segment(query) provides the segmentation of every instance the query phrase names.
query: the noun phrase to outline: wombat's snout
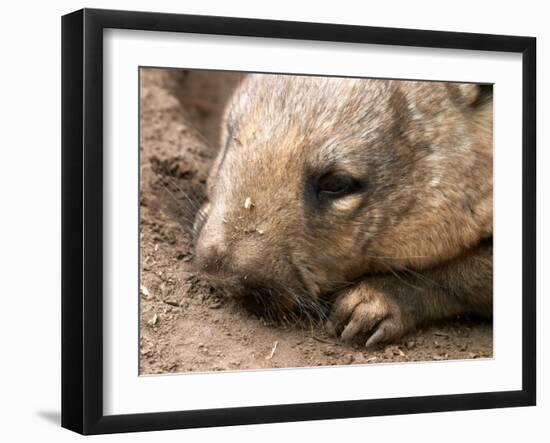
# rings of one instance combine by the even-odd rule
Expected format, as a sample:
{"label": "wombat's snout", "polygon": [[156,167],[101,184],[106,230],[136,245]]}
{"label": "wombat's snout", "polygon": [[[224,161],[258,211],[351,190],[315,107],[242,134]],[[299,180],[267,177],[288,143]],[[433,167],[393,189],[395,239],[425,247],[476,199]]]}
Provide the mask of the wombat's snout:
{"label": "wombat's snout", "polygon": [[[248,311],[274,319],[284,315],[294,309],[299,301],[296,294],[291,296],[282,289],[286,286],[281,284],[286,281],[286,268],[278,263],[276,251],[271,254],[266,254],[266,244],[259,239],[260,233],[250,233],[243,238],[233,239],[228,243],[225,239],[226,233],[223,226],[217,226],[216,222],[207,221],[201,230],[196,241],[194,263],[202,274],[213,281],[224,285],[225,293],[238,297]],[[269,261],[266,257],[271,257],[274,261]],[[231,232],[228,237],[232,238]]]}
{"label": "wombat's snout", "polygon": [[226,240],[223,226],[213,223],[209,220],[205,224],[200,233],[196,242],[195,253],[195,263],[199,270],[211,277],[224,279],[231,278],[240,282],[242,286],[256,286],[262,283],[263,279],[259,271],[260,257],[255,256],[254,252],[256,249],[254,241],[247,241],[244,248],[240,244],[233,242],[230,248]]}
{"label": "wombat's snout", "polygon": [[208,222],[207,222],[200,232],[196,241],[195,252],[195,264],[201,271],[214,276],[229,272],[229,264],[228,249],[223,240],[223,233],[219,232],[212,228]]}

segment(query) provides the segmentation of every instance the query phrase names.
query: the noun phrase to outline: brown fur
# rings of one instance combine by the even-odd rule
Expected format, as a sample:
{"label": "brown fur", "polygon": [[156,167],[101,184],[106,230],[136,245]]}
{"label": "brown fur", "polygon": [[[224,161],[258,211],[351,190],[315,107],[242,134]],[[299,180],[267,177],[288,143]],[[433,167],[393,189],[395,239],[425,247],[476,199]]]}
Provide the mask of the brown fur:
{"label": "brown fur", "polygon": [[[334,304],[328,327],[344,339],[369,336],[368,345],[394,339],[423,322],[469,312],[490,315],[492,310],[492,94],[490,88],[464,84],[265,75],[249,75],[235,95],[226,113],[221,148],[209,179],[209,202],[205,207],[207,218],[197,240],[197,265],[211,275],[230,278],[252,291],[262,288],[262,297],[289,310],[295,304],[311,307],[328,294]],[[356,177],[365,189],[338,199],[322,202],[312,190],[313,182],[328,171]]]}

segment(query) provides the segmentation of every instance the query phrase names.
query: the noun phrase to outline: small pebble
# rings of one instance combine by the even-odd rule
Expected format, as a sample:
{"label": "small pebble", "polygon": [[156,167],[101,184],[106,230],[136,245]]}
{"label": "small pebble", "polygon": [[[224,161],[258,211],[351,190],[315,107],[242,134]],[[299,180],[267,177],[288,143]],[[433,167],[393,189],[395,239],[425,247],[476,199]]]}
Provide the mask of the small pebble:
{"label": "small pebble", "polygon": [[149,298],[150,294],[148,290],[144,285],[140,285],[140,291],[143,296],[147,299]]}
{"label": "small pebble", "polygon": [[149,323],[151,326],[155,326],[158,322],[158,317],[156,313],[155,313],[149,322]]}
{"label": "small pebble", "polygon": [[250,197],[247,197],[245,200],[244,204],[244,208],[248,210],[249,210],[255,205],[252,202]]}
{"label": "small pebble", "polygon": [[388,346],[385,350],[385,352],[384,352],[387,357],[398,356],[403,356],[405,355],[398,347],[394,345],[395,346]]}

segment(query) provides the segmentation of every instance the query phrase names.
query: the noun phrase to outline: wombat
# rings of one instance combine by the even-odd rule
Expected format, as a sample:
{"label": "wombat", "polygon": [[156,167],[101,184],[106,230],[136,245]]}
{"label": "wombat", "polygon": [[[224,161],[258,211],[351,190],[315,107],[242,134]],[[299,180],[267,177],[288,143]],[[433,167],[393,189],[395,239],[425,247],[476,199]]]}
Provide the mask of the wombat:
{"label": "wombat", "polygon": [[221,146],[207,183],[208,200],[196,218],[196,264],[200,271],[231,286],[273,312],[313,311],[325,318],[328,331],[346,341],[360,339],[369,347],[384,342],[393,341],[422,324],[463,314],[492,317],[492,89],[490,85],[256,74],[244,79],[229,103],[223,121]]}

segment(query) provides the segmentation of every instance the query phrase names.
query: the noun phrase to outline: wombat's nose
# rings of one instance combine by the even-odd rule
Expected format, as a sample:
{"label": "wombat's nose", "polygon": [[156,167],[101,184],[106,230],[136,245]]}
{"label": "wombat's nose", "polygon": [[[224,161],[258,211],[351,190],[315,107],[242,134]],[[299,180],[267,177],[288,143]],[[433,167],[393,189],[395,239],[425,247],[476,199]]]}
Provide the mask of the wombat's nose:
{"label": "wombat's nose", "polygon": [[213,229],[212,223],[208,222],[203,228],[197,241],[195,249],[195,259],[196,263],[201,270],[208,273],[217,274],[221,273],[226,269],[228,260],[227,257],[228,252],[223,237],[223,233],[218,229]]}
{"label": "wombat's nose", "polygon": [[199,241],[196,248],[195,255],[196,263],[202,271],[214,274],[222,273],[227,268],[227,257],[226,248],[221,244]]}

